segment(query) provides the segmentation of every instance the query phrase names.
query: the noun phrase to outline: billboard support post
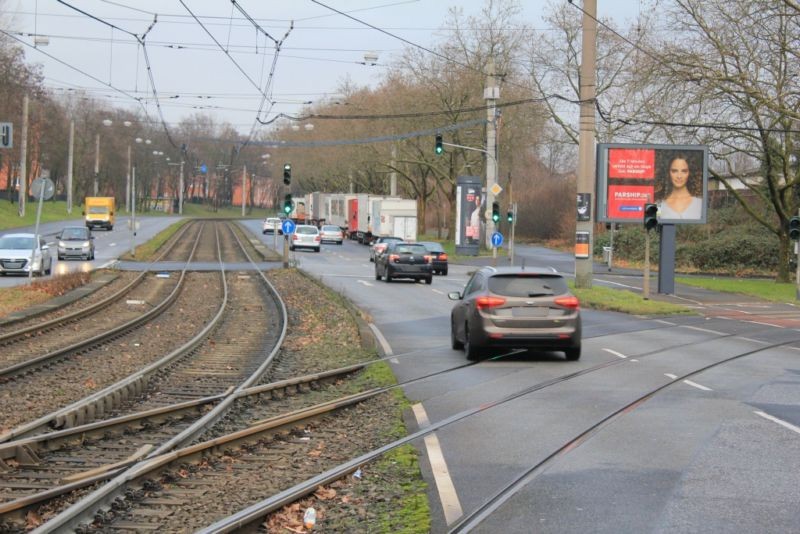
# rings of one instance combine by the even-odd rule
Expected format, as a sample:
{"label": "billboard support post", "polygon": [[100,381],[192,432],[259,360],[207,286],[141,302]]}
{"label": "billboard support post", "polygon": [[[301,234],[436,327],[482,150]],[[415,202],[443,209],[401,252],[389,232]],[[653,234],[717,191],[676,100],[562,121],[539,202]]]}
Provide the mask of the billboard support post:
{"label": "billboard support post", "polygon": [[674,271],[676,248],[676,226],[673,224],[660,224],[659,262],[658,283],[658,292],[662,294],[674,294],[675,290]]}
{"label": "billboard support post", "polygon": [[649,287],[650,283],[650,232],[645,229],[645,241],[644,262],[643,285],[643,297],[646,301],[649,299],[650,289]]}

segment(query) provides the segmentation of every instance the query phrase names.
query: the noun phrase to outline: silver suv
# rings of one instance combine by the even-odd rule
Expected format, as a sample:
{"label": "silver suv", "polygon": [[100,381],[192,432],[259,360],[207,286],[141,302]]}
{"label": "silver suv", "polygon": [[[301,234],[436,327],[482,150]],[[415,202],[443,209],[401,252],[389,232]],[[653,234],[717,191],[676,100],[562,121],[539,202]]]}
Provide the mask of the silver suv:
{"label": "silver suv", "polygon": [[581,352],[581,320],[578,299],[569,290],[565,279],[553,270],[518,267],[484,267],[474,273],[462,292],[449,293],[448,298],[458,301],[451,311],[451,344],[454,349],[464,349],[468,359],[477,359],[490,348],[523,348],[527,349],[563,351],[567,360],[579,360]]}

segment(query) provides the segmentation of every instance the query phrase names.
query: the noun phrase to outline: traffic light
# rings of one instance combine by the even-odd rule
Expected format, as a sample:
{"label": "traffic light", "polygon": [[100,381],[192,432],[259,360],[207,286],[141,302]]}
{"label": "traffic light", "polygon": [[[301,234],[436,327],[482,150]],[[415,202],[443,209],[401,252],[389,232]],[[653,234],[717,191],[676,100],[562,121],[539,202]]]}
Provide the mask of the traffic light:
{"label": "traffic light", "polygon": [[291,181],[291,163],[286,163],[284,164],[283,173],[283,181],[285,185],[290,185]]}
{"label": "traffic light", "polygon": [[493,202],[492,207],[492,219],[494,223],[498,223],[500,219],[500,207],[499,202]]}
{"label": "traffic light", "polygon": [[286,194],[285,197],[283,208],[284,213],[288,216],[292,211],[293,209],[293,204],[292,195],[290,194]]}
{"label": "traffic light", "polygon": [[657,215],[658,213],[658,206],[655,204],[651,204],[649,203],[644,205],[644,212],[643,219],[645,230],[649,231],[656,228],[658,225]]}
{"label": "traffic light", "polygon": [[789,237],[793,240],[800,240],[800,217],[794,216],[789,221]]}
{"label": "traffic light", "polygon": [[512,210],[509,210],[507,213],[507,220],[509,223],[513,223],[514,218],[514,214]]}
{"label": "traffic light", "polygon": [[435,139],[435,152],[438,156],[439,155],[443,153],[443,139],[441,134],[436,134]]}

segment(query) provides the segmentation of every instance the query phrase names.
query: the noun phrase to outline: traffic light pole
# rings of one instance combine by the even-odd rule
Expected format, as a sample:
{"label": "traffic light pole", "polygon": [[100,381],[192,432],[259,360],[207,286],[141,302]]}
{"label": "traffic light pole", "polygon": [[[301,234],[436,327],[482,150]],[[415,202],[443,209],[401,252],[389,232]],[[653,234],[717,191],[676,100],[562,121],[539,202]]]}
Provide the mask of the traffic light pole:
{"label": "traffic light pole", "polygon": [[644,264],[643,287],[643,297],[645,300],[649,300],[650,288],[649,289],[650,282],[650,234],[649,230],[645,230],[645,241]]}

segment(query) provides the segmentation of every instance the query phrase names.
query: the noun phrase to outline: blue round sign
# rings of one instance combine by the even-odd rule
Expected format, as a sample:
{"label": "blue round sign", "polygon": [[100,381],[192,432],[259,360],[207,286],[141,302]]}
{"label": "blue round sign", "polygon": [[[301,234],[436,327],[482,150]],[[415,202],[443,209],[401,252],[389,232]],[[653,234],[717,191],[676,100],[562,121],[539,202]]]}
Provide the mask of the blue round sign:
{"label": "blue round sign", "polygon": [[200,172],[204,174],[207,173],[207,168],[206,164],[202,164],[200,167]]}
{"label": "blue round sign", "polygon": [[294,222],[290,219],[285,219],[281,224],[282,230],[285,235],[292,234],[295,230],[296,226]]}
{"label": "blue round sign", "polygon": [[503,235],[499,232],[494,232],[491,237],[491,242],[493,247],[499,247],[502,245],[503,241]]}

